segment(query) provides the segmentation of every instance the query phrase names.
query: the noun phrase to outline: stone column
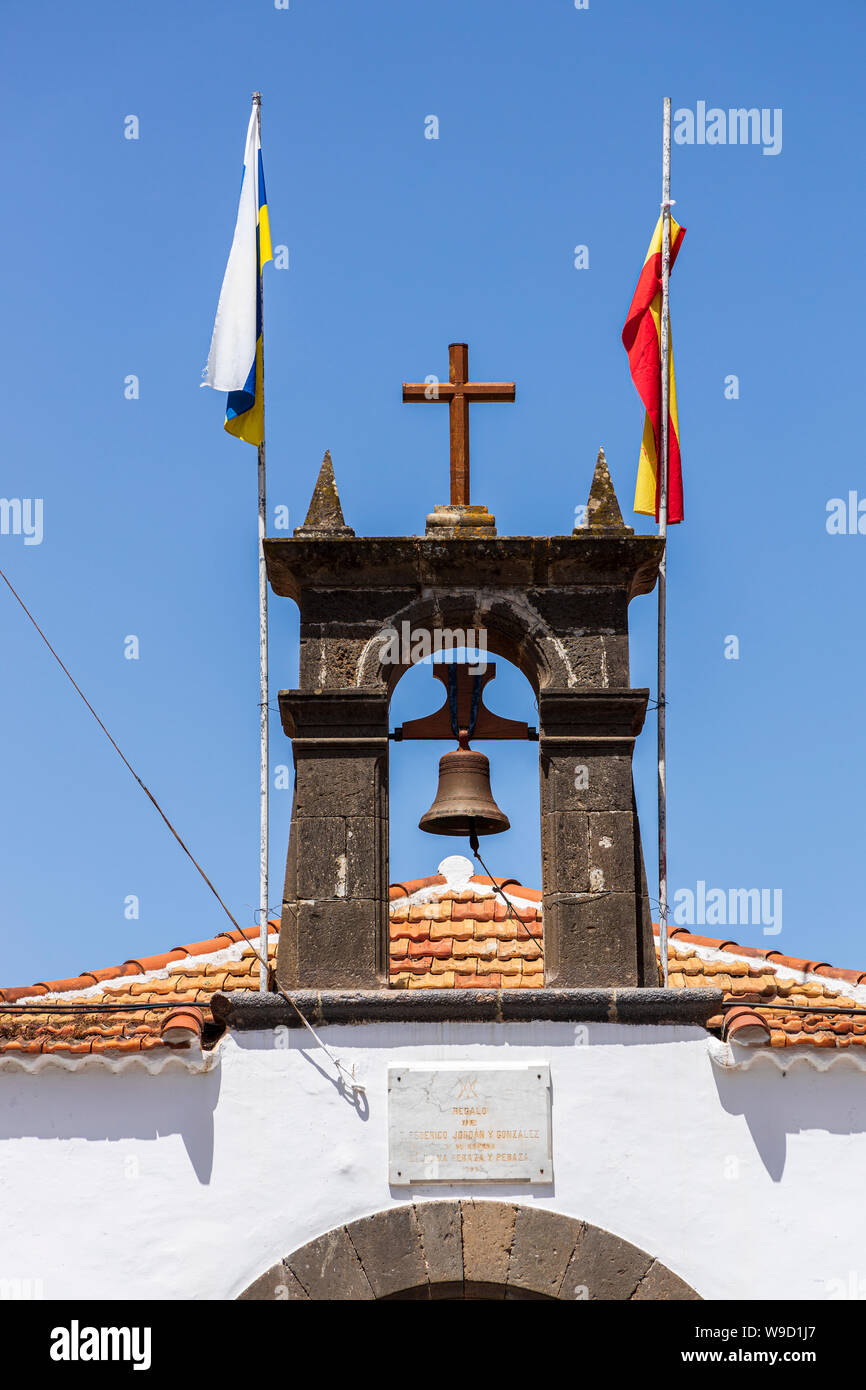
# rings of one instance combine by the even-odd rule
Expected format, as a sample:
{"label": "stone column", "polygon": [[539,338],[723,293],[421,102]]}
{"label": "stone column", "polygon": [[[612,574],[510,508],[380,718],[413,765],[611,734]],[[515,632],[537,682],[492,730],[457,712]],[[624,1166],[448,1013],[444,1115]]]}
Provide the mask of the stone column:
{"label": "stone column", "polygon": [[388,824],[388,697],[379,691],[351,690],[280,691],[280,708],[284,729],[292,740],[296,777],[276,976],[283,989],[375,989],[387,984]]}
{"label": "stone column", "polygon": [[648,690],[542,691],[539,698],[540,732],[542,887],[545,928],[546,985],[565,988],[658,985],[658,979],[632,775],[633,743],[643,724],[649,694]]}

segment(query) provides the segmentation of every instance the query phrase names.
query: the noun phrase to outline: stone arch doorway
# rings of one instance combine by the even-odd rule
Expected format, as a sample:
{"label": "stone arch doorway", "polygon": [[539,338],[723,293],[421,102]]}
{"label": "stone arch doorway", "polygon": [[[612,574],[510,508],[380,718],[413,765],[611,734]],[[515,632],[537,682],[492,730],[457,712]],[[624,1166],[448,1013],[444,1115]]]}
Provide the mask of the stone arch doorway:
{"label": "stone arch doorway", "polygon": [[240,1295],[240,1299],[286,1301],[477,1299],[616,1300],[697,1300],[701,1296],[657,1259],[606,1230],[545,1209],[498,1201],[446,1200],[393,1207],[330,1231],[294,1251],[263,1274]]}

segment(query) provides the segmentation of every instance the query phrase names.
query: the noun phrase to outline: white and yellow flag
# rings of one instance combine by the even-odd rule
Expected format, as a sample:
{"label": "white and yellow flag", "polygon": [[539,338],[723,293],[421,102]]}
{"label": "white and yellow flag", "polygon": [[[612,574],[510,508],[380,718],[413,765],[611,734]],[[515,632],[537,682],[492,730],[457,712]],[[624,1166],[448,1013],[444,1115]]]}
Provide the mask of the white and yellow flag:
{"label": "white and yellow flag", "polygon": [[235,231],[221,290],[208,360],[201,384],[228,393],[224,428],[230,433],[254,445],[260,445],[264,439],[262,308],[262,266],[272,259],[272,253],[258,121],[258,105],[254,103],[247,134],[242,185]]}

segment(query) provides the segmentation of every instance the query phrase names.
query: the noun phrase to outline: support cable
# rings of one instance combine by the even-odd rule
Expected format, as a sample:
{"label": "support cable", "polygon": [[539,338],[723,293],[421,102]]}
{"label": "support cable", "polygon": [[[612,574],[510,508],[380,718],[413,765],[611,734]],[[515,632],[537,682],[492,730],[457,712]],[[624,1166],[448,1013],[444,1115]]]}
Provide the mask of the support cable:
{"label": "support cable", "polygon": [[[19,605],[126,767],[154,807],[167,827],[208,887],[235,928],[253,952],[264,972],[269,970],[267,958],[262,956],[248,937],[201,866],[152,793],[136,772],[24,602],[3,570],[0,568],[0,576]],[[300,1019],[329,1058],[341,1076],[345,1076],[353,1092],[363,1092],[365,1088],[357,1083],[352,1072],[345,1067],[318,1036],[310,1023],[287,993],[277,986],[276,990],[294,1009]]]}

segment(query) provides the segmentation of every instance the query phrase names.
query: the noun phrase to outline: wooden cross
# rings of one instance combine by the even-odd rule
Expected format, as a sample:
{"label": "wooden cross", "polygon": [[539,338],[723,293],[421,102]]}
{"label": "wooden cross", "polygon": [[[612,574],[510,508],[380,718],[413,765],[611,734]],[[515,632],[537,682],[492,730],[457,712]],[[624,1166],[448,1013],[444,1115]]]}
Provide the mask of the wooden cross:
{"label": "wooden cross", "polygon": [[468,380],[468,344],[449,344],[449,382],[403,383],[403,401],[409,403],[439,402],[449,404],[450,432],[450,452],[451,506],[468,505],[470,501],[469,447],[469,402],[514,402],[516,385],[512,382],[475,383]]}

